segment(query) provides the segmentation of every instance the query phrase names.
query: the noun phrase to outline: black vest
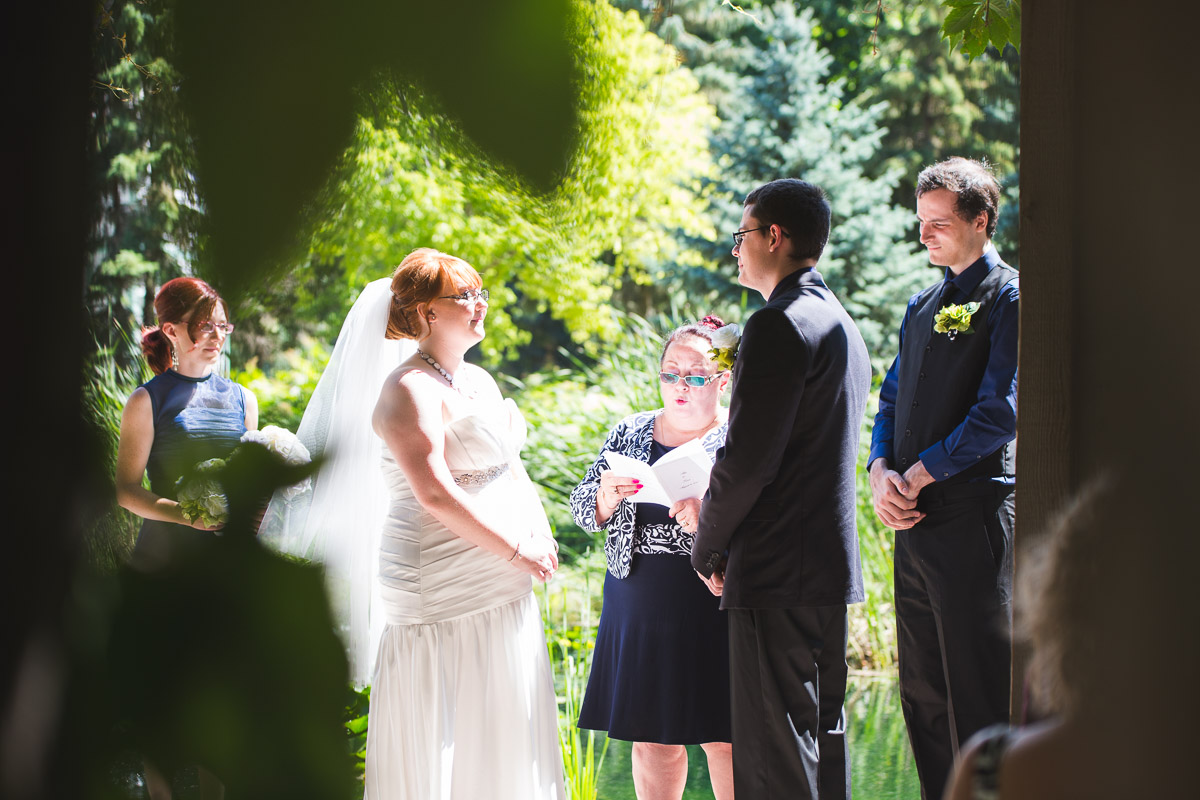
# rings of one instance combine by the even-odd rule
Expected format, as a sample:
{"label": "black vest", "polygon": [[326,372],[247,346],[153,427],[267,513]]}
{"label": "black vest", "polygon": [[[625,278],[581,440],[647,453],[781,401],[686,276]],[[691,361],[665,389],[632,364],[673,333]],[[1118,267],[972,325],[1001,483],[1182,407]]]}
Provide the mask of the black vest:
{"label": "black vest", "polygon": [[[980,306],[971,319],[972,334],[959,333],[954,337],[933,331],[934,317],[948,303],[939,298],[945,282],[937,283],[920,294],[912,309],[900,354],[893,448],[896,464],[892,467],[901,473],[919,460],[919,454],[948,435],[963,421],[977,400],[978,392],[990,355],[988,316],[1001,288],[1019,276],[1015,270],[1001,262],[991,269],[965,302],[978,302]],[[944,486],[982,478],[1010,477],[1015,475],[1015,442],[1009,442],[952,477],[932,475]]]}

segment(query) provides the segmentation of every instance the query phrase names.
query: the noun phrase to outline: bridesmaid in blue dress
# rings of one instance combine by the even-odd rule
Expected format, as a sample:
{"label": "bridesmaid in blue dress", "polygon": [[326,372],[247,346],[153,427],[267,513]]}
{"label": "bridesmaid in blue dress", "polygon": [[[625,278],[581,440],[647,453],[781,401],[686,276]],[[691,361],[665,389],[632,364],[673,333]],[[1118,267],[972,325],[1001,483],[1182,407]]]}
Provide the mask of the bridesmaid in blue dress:
{"label": "bridesmaid in blue dress", "polygon": [[[185,277],[167,281],[156,296],[155,307],[159,325],[142,330],[142,350],[156,377],[132,392],[122,416],[116,473],[116,491],[119,504],[144,519],[133,555],[134,567],[151,570],[182,556],[217,530],[185,519],[175,496],[175,483],[185,470],[200,461],[228,455],[246,431],[257,428],[257,400],[249,390],[213,372],[230,331],[227,305],[211,286],[197,278]],[[171,797],[170,782],[147,765],[147,782],[151,800]],[[200,768],[200,794],[207,799],[223,796],[222,785],[212,774]],[[143,477],[149,473],[150,490],[143,487]]]}

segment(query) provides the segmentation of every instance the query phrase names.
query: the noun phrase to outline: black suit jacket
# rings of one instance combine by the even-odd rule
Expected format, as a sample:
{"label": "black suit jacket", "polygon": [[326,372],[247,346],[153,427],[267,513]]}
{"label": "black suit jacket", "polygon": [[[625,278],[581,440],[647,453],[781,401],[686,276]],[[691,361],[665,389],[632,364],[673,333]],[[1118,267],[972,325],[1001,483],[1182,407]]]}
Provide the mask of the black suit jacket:
{"label": "black suit jacket", "polygon": [[856,525],[856,470],[859,439],[870,383],[869,355],[858,329],[817,272],[807,268],[784,277],[764,306],[746,322],[734,368],[728,432],[725,446],[717,452],[692,554],[692,564],[702,575],[710,576],[727,556],[722,608],[769,608],[834,605],[862,601],[863,591]]}

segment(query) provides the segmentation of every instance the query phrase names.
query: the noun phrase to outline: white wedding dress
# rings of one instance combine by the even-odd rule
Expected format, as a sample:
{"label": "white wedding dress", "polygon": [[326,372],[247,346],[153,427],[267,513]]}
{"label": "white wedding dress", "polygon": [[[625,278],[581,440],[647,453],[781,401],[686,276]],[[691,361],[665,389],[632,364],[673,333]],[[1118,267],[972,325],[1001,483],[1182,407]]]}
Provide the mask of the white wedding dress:
{"label": "white wedding dress", "polygon": [[[421,507],[387,447],[383,448],[382,467],[392,500],[379,547],[380,593],[387,618],[377,654],[370,702],[366,762],[366,797],[370,800],[557,800],[565,797],[557,728],[557,707],[541,617],[528,574],[455,535]],[[472,496],[487,523],[525,532],[544,525],[544,512],[517,458],[525,425],[512,402],[475,401],[468,413],[447,423],[445,453],[456,482]]]}

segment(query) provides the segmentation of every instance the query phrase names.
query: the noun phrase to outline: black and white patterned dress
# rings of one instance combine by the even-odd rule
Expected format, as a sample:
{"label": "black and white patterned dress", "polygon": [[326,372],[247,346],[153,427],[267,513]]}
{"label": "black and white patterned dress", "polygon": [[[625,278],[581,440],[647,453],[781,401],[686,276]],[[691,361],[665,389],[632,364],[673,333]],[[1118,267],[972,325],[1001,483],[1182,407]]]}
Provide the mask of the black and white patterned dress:
{"label": "black and white patterned dress", "polygon": [[[621,502],[604,527],[595,523],[595,507],[600,473],[609,467],[600,455],[571,494],[571,509],[577,524],[589,531],[605,530],[606,574],[603,605],[589,680],[578,723],[581,728],[607,731],[610,738],[667,744],[695,744],[730,741],[728,641],[726,618],[719,608],[719,599],[709,592],[690,565],[692,535],[683,531],[659,504]],[[672,449],[653,440],[653,425],[661,410],[634,414],[615,425],[600,451],[611,450],[652,464]],[[712,458],[726,437],[724,423],[702,440]]]}

